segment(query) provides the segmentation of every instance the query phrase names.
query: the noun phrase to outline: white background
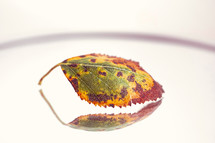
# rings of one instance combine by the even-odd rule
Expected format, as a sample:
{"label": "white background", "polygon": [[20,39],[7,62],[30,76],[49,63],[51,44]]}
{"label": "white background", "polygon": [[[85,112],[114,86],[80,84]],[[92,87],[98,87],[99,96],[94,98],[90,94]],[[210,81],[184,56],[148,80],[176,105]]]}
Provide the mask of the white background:
{"label": "white background", "polygon": [[[43,142],[62,142],[66,143],[77,142],[157,142],[209,142],[213,143],[215,140],[214,132],[215,126],[214,122],[215,118],[214,108],[215,102],[214,90],[215,84],[214,70],[215,60],[214,53],[206,51],[192,49],[188,46],[186,47],[153,43],[142,43],[127,41],[86,40],[84,41],[65,41],[35,45],[29,45],[0,51],[0,143],[6,143],[21,142],[26,143],[30,142],[34,143]],[[165,93],[163,102],[160,108],[153,114],[143,121],[123,129],[109,132],[87,132],[66,127],[57,122],[55,118],[45,103],[40,96],[38,92],[37,82],[42,75],[55,64],[67,58],[84,54],[92,53],[90,52],[103,53],[111,55],[115,55],[140,62],[143,67],[158,81],[164,86]],[[32,36],[57,33],[90,32],[127,32],[150,33],[160,35],[164,35],[193,40],[215,45],[215,1],[213,0],[177,0],[173,1],[169,0],[154,1],[134,0],[114,0],[105,1],[97,0],[84,1],[64,0],[58,1],[44,0],[19,0],[15,1],[9,0],[0,0],[0,44],[5,42]],[[67,116],[62,111],[66,114],[74,113],[76,109],[82,108],[88,110],[89,106],[84,107],[85,102],[80,102],[81,105],[71,105],[71,103],[79,103],[79,99],[77,96],[77,102],[72,102],[70,94],[72,87],[66,82],[60,70],[55,71],[58,76],[52,81],[45,83],[45,87],[50,87],[46,91],[47,95],[63,118]],[[76,97],[73,90],[72,95]],[[60,97],[65,95],[65,99]],[[49,89],[56,89],[53,91]]]}
{"label": "white background", "polygon": [[215,4],[215,0],[188,0],[190,1],[182,0],[160,0],[158,1],[154,0],[150,1],[146,0],[107,0],[109,1],[101,0],[77,0],[79,1],[71,0],[15,0],[0,0],[0,41],[4,41],[27,36],[32,35],[65,32],[111,31],[134,32],[153,33],[174,36],[196,40],[214,44],[215,30],[215,16],[214,12]]}

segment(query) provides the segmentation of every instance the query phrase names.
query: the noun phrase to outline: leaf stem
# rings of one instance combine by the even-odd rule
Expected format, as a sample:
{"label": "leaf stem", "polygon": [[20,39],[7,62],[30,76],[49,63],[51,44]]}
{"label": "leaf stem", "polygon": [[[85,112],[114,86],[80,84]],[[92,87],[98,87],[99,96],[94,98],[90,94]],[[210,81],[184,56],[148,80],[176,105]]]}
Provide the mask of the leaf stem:
{"label": "leaf stem", "polygon": [[43,76],[42,77],[39,81],[38,85],[41,85],[44,78],[51,72],[56,68],[62,64],[60,63],[58,64],[53,67]]}
{"label": "leaf stem", "polygon": [[53,67],[44,75],[43,75],[41,79],[39,80],[38,85],[41,85],[43,80],[46,76],[50,74],[50,72],[51,72],[56,68],[59,66],[64,65],[71,65],[73,63],[60,63],[58,64]]}
{"label": "leaf stem", "polygon": [[64,125],[69,125],[67,124],[61,120],[59,116],[57,114],[52,106],[48,100],[45,96],[41,88],[39,91],[41,95],[50,108],[52,111],[54,115],[55,115],[59,122],[60,122]]}

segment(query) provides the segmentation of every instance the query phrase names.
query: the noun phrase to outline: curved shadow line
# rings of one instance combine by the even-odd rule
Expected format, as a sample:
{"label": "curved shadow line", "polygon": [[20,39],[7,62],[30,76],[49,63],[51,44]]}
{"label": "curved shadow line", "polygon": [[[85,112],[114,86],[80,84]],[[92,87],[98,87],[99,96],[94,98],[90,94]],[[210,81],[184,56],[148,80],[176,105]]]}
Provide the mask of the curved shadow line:
{"label": "curved shadow line", "polygon": [[81,40],[89,38],[90,39],[96,38],[99,39],[113,39],[118,40],[116,39],[125,40],[129,40],[144,41],[161,42],[159,43],[174,44],[188,46],[192,47],[209,51],[215,52],[215,46],[204,43],[199,42],[190,40],[182,39],[174,37],[170,37],[166,36],[149,34],[137,33],[122,33],[112,32],[114,33],[108,32],[96,32],[92,33],[65,33],[53,34],[43,35],[25,38],[6,42],[2,43],[0,43],[0,50],[16,47],[20,46],[24,46],[34,44],[46,43],[55,41],[72,40]]}

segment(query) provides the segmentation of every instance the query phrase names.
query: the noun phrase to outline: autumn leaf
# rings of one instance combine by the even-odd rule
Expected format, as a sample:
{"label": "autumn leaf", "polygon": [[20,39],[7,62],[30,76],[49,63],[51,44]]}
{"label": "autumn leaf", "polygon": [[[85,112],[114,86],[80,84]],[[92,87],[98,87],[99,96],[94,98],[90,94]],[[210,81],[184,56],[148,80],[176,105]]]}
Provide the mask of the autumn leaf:
{"label": "autumn leaf", "polygon": [[152,78],[144,69],[140,67],[138,62],[127,60],[122,58],[105,55],[97,54],[90,54],[71,58],[64,61],[60,63],[55,66],[46,74],[40,80],[39,84],[41,84],[43,79],[55,68],[58,66],[61,66],[61,68],[66,77],[82,100],[86,100],[87,102],[92,104],[106,107],[107,106],[112,106],[110,107],[118,106],[120,107],[138,103],[143,103],[146,101],[154,101],[162,97],[163,90],[161,85]]}
{"label": "autumn leaf", "polygon": [[94,114],[84,115],[77,118],[68,124],[69,127],[80,129],[91,131],[108,131],[123,128],[127,126],[137,122],[144,119],[153,113],[160,105],[162,100],[158,100],[158,101],[151,103],[141,109],[137,112],[132,114],[127,113],[119,114]]}

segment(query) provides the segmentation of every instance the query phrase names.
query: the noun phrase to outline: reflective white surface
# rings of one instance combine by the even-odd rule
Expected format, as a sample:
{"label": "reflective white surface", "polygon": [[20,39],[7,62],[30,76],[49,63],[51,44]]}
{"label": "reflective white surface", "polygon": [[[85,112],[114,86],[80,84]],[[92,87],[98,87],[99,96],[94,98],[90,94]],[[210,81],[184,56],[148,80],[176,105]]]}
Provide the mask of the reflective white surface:
{"label": "reflective white surface", "polygon": [[[1,137],[0,142],[21,142],[25,143],[30,142],[34,143],[43,142],[62,142],[66,143],[77,142],[147,142],[151,143],[163,142],[167,143],[178,142],[178,143],[185,142],[202,142],[213,143],[215,140],[214,132],[215,128],[215,95],[214,91],[215,83],[215,52],[188,46],[169,44],[154,42],[105,39],[76,39],[78,40],[56,41],[45,43],[21,45],[18,46],[0,50],[0,111],[1,115],[0,130]],[[118,130],[107,132],[90,132],[69,128],[60,124],[53,115],[48,107],[40,96],[39,92],[38,81],[43,74],[56,64],[68,58],[89,53],[100,53],[117,56],[138,61],[143,68],[152,75],[154,79],[162,85],[165,91],[163,102],[159,108],[150,116],[146,119],[131,126]],[[80,113],[86,113],[93,112],[93,107],[85,102],[80,100],[73,90],[71,86],[66,80],[60,69],[56,69],[50,76],[45,79],[43,88],[45,93],[61,117],[69,121],[70,117]]]}

